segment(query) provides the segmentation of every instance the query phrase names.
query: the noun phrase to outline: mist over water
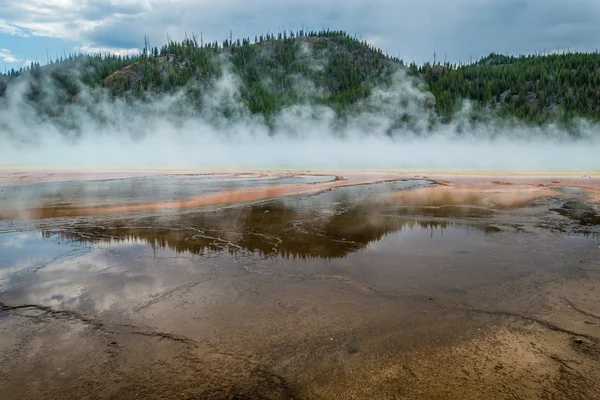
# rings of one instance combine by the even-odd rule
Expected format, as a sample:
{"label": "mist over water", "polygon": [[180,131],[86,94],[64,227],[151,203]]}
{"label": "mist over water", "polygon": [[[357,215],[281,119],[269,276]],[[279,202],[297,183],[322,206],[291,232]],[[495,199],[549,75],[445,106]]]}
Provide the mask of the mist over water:
{"label": "mist over water", "polygon": [[[201,111],[191,110],[182,92],[166,95],[148,95],[146,101],[131,102],[112,98],[105,91],[85,87],[78,102],[60,110],[57,118],[42,118],[25,99],[26,80],[11,86],[0,103],[0,167],[172,167],[207,168],[391,169],[446,170],[520,172],[600,172],[600,127],[579,121],[579,135],[575,137],[553,125],[534,128],[515,123],[500,125],[474,125],[468,122],[467,110],[460,112],[451,124],[439,124],[430,104],[434,96],[418,89],[420,82],[400,71],[395,74],[391,85],[377,88],[369,98],[354,106],[348,116],[340,117],[329,107],[307,104],[284,108],[268,125],[261,116],[253,115],[242,103],[238,78],[227,70],[204,92]],[[52,85],[47,83],[45,105],[52,108],[54,95]],[[401,116],[409,116],[409,123],[399,123]],[[317,90],[306,84],[303,90]]]}

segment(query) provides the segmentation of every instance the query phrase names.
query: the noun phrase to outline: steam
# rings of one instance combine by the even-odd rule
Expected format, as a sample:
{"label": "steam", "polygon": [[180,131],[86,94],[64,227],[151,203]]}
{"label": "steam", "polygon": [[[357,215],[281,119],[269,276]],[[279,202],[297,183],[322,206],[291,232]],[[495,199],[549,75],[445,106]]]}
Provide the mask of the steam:
{"label": "steam", "polygon": [[[598,126],[580,120],[576,138],[554,125],[533,128],[517,123],[499,125],[471,124],[468,119],[468,102],[451,124],[440,124],[431,106],[434,101],[433,95],[422,90],[422,83],[400,70],[394,74],[390,84],[376,88],[369,98],[355,105],[347,116],[340,117],[330,108],[318,105],[304,104],[285,108],[267,124],[263,117],[251,113],[243,104],[240,93],[241,80],[226,67],[219,78],[202,91],[200,111],[190,106],[184,91],[168,95],[148,95],[144,101],[115,99],[102,89],[90,89],[81,84],[82,91],[75,103],[58,110],[60,92],[49,81],[42,85],[46,99],[40,105],[58,116],[53,118],[43,118],[25,98],[28,82],[24,79],[10,86],[0,102],[0,167],[175,167],[200,168],[387,169],[450,170],[520,172],[600,172]],[[306,92],[306,97],[322,95],[318,89],[301,77],[296,77],[297,87]]]}

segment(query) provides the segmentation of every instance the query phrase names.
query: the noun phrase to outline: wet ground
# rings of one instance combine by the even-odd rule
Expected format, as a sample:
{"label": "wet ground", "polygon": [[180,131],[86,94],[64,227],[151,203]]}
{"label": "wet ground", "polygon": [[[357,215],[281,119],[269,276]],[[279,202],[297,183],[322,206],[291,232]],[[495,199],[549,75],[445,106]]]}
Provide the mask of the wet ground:
{"label": "wet ground", "polygon": [[57,182],[0,187],[0,399],[114,398],[239,399],[540,399],[600,399],[600,217],[593,187],[563,178],[516,180],[477,177],[454,181],[434,176],[385,173],[355,175],[317,174],[168,176],[97,181]]}

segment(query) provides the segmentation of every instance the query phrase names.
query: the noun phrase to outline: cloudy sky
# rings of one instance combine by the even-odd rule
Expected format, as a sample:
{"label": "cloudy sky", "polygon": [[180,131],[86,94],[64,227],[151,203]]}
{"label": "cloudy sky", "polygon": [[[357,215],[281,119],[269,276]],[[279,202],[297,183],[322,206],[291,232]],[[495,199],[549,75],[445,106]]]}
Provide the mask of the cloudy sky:
{"label": "cloudy sky", "polygon": [[134,52],[143,46],[145,33],[150,37],[152,46],[165,43],[168,34],[175,40],[193,32],[207,40],[223,40],[231,29],[234,37],[253,37],[262,33],[294,29],[342,29],[410,62],[431,61],[435,50],[439,59],[446,57],[451,61],[468,61],[494,52],[517,54],[555,51],[564,49],[592,51],[600,47],[600,0],[309,0],[299,1],[277,0],[0,0],[0,69],[19,67],[35,59],[44,64],[48,55],[53,58],[60,54],[76,51],[95,52]]}

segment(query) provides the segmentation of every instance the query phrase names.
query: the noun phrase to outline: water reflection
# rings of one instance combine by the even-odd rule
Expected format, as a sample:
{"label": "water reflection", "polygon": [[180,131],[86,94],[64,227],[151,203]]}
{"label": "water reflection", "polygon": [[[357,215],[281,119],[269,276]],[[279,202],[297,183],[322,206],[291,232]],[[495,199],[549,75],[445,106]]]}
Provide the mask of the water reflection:
{"label": "water reflection", "polygon": [[256,253],[264,257],[280,256],[286,258],[321,258],[325,259],[342,258],[381,239],[386,235],[406,228],[413,229],[417,227],[429,230],[446,228],[454,224],[450,222],[407,218],[401,214],[394,214],[388,209],[377,210],[365,204],[349,206],[348,204],[307,210],[287,206],[283,201],[275,201],[270,203],[220,211],[154,218],[141,224],[134,221],[122,221],[108,225],[77,226],[60,232],[48,231],[42,233],[49,237],[55,234],[67,240],[91,243],[102,246],[132,243],[141,241],[154,248],[167,248],[177,253],[203,254],[226,251],[230,254]]}
{"label": "water reflection", "polygon": [[19,275],[23,277],[34,272],[38,269],[59,258],[63,257],[79,255],[85,246],[66,237],[61,240],[58,236],[51,238],[44,232],[20,232],[0,235],[0,288],[3,286],[7,278]]}
{"label": "water reflection", "polygon": [[278,279],[270,281],[271,276],[355,286],[359,288],[376,287],[386,292],[431,293],[455,292],[524,274],[533,269],[555,264],[559,258],[569,260],[591,244],[589,240],[539,244],[538,238],[528,235],[519,237],[485,233],[485,229],[443,221],[412,219],[393,213],[393,209],[375,209],[367,204],[340,204],[335,207],[308,209],[289,207],[280,201],[265,204],[210,212],[119,222],[120,226],[104,225],[75,225],[56,230],[4,234],[0,236],[1,251],[10,257],[2,257],[0,302],[11,304],[40,304],[54,307],[100,312],[119,310],[139,311],[171,292],[202,285],[202,293],[235,293],[237,287],[252,286],[251,273],[267,279],[269,291],[277,292]]}
{"label": "water reflection", "polygon": [[[446,251],[469,234],[465,227],[396,219],[380,220],[375,217],[347,226],[341,216],[332,216],[328,222],[318,220],[295,226],[278,236],[265,233],[247,231],[229,235],[224,231],[208,230],[204,233],[198,233],[201,229],[110,228],[86,227],[57,231],[29,232],[21,247],[12,247],[10,261],[4,263],[3,284],[0,288],[0,301],[9,304],[40,304],[56,308],[100,312],[138,307],[152,300],[154,295],[179,287],[209,281],[223,275],[236,276],[242,272],[272,273],[274,267],[288,275],[299,274],[306,276],[338,275],[343,269],[345,275],[367,280],[386,272],[397,278],[398,257],[403,254],[409,258],[419,252]],[[27,249],[34,248],[44,255],[34,268],[22,261],[30,259]],[[17,238],[19,234],[0,235],[6,244]],[[259,208],[255,208],[241,224],[257,217]],[[277,226],[264,221],[266,228]],[[377,267],[367,268],[372,263],[378,261]],[[272,213],[260,213],[267,218]]]}

